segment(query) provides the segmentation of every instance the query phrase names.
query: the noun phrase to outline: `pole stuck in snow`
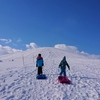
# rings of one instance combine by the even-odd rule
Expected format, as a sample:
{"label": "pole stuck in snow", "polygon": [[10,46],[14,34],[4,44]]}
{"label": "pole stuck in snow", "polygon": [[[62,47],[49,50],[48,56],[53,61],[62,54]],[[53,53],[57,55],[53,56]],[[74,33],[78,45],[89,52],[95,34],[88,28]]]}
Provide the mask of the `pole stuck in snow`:
{"label": "pole stuck in snow", "polygon": [[24,56],[22,55],[23,67],[25,65],[24,60]]}

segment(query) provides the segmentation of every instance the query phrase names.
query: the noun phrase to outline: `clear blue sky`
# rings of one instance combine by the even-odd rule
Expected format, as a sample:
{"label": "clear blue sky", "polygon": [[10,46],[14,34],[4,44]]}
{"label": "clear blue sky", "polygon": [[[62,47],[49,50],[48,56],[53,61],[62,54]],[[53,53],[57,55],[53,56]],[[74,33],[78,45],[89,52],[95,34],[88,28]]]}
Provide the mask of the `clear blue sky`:
{"label": "clear blue sky", "polygon": [[[13,41],[12,42],[8,44],[4,44],[3,42],[0,42],[0,45],[4,46],[7,45],[17,49],[21,49],[25,50],[25,45],[22,44],[28,44],[32,42],[36,43],[39,46],[47,47],[49,46],[53,46],[57,44],[64,44],[68,45],[75,46],[80,50],[78,51],[83,51],[92,54],[98,54],[100,55],[100,28],[100,0],[0,0],[0,39],[10,39]],[[22,41],[18,42],[17,41],[18,37]]]}

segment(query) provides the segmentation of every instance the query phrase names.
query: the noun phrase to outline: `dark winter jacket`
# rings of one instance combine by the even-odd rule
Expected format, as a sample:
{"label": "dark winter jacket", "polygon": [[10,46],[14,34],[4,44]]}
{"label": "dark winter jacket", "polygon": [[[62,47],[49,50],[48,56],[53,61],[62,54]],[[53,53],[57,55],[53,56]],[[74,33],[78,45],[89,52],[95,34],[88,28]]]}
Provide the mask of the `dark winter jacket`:
{"label": "dark winter jacket", "polygon": [[44,64],[43,58],[39,56],[38,55],[36,62],[36,67],[42,67]]}
{"label": "dark winter jacket", "polygon": [[70,71],[70,67],[66,60],[66,59],[65,55],[59,65],[60,68],[62,69],[66,69],[66,64],[67,66]]}

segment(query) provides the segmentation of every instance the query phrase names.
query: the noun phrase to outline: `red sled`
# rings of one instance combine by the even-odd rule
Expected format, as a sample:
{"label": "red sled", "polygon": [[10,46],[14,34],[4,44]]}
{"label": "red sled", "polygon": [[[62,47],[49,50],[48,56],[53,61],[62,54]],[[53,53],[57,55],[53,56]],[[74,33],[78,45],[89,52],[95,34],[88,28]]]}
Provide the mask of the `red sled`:
{"label": "red sled", "polygon": [[67,77],[63,76],[58,76],[58,80],[61,84],[62,83],[70,84],[71,82]]}

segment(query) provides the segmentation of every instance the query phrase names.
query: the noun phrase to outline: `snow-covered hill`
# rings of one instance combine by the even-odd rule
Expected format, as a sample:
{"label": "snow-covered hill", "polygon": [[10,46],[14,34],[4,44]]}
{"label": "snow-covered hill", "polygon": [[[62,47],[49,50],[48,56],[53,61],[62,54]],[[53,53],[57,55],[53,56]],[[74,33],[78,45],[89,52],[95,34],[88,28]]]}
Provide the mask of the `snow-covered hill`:
{"label": "snow-covered hill", "polygon": [[[82,55],[75,53],[68,52],[58,49],[50,47],[46,47],[42,48],[38,48],[30,50],[19,52],[12,54],[11,54],[0,56],[0,60],[2,60],[2,62],[0,62],[0,100],[100,100],[100,59],[95,59]],[[70,85],[62,84],[58,83],[57,78],[60,72],[58,66],[63,57],[65,55],[70,66],[70,72],[67,68],[67,75],[72,82],[72,84]],[[35,63],[38,53],[41,53],[43,58],[44,58],[44,64],[43,71],[47,76],[47,80],[36,80],[37,69],[36,68]]]}

